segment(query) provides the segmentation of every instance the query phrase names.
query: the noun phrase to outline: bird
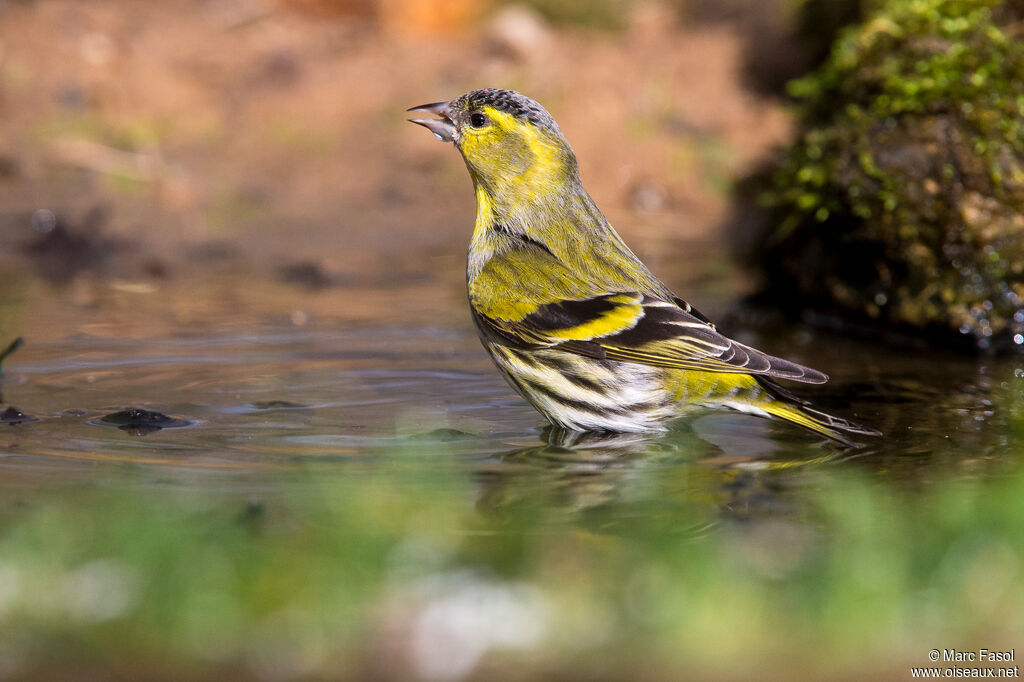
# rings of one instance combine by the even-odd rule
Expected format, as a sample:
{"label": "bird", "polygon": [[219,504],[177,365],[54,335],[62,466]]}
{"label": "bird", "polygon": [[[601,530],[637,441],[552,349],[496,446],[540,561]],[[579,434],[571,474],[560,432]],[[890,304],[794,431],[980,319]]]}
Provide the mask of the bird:
{"label": "bird", "polygon": [[707,317],[675,294],[630,250],[582,185],[575,153],[551,114],[535,100],[509,89],[476,89],[454,99],[412,107],[409,112],[427,112],[435,117],[408,119],[457,147],[471,176],[477,204],[475,224],[469,244],[466,276],[471,315],[484,347],[508,383],[556,428],[584,432],[655,432],[667,430],[670,421],[700,407],[721,408],[785,420],[842,443],[854,443],[854,435],[880,435],[878,431],[816,409],[779,384],[778,379],[819,385],[829,378],[822,372],[766,353],[724,336]]}

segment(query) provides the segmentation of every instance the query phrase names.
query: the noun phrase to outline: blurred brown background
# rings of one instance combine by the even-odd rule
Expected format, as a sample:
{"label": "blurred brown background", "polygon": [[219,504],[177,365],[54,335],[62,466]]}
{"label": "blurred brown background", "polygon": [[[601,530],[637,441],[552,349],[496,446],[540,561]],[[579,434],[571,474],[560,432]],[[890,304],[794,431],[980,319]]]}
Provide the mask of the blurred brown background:
{"label": "blurred brown background", "polygon": [[251,283],[282,280],[317,291],[336,284],[372,290],[433,279],[454,300],[461,296],[463,257],[475,212],[470,183],[457,152],[406,121],[408,106],[454,97],[474,87],[507,87],[535,97],[551,111],[576,149],[586,186],[628,242],[669,282],[680,287],[691,275],[675,263],[698,243],[715,243],[728,206],[730,183],[789,135],[789,119],[781,103],[746,88],[740,63],[752,40],[769,40],[770,31],[751,31],[751,16],[771,21],[772,3],[761,3],[757,12],[709,11],[715,4],[550,1],[521,5],[450,0],[91,0],[40,0],[0,3],[0,264],[7,278],[34,271],[82,304],[93,301],[112,279],[122,289],[146,295],[208,274],[243,273]]}

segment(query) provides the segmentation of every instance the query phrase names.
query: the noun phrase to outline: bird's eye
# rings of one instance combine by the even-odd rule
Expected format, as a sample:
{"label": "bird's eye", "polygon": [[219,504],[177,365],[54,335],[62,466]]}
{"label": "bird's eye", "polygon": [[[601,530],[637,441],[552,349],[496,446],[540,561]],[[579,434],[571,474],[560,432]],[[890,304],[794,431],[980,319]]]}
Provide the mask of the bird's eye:
{"label": "bird's eye", "polygon": [[480,128],[486,125],[487,121],[487,117],[481,113],[473,113],[470,117],[470,123],[472,127],[476,128]]}

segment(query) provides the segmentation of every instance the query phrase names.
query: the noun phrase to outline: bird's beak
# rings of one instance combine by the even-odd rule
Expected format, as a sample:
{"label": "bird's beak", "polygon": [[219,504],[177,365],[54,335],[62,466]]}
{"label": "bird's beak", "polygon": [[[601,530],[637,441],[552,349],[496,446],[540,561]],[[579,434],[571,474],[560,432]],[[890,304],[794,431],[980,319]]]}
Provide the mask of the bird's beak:
{"label": "bird's beak", "polygon": [[424,111],[440,117],[436,119],[409,119],[409,121],[423,126],[429,130],[440,140],[444,142],[450,142],[454,141],[455,133],[455,126],[448,114],[448,108],[449,102],[440,102],[436,103],[428,104],[413,107],[407,110],[411,112],[416,111]]}

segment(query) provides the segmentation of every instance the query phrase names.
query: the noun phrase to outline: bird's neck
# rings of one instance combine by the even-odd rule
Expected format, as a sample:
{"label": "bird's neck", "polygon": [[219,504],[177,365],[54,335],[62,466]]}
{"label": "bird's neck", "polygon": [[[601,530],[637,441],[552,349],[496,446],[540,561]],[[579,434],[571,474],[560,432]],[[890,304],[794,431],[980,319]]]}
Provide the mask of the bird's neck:
{"label": "bird's neck", "polygon": [[546,249],[576,275],[609,292],[639,290],[653,295],[671,297],[671,293],[630,250],[577,179],[568,186],[538,187],[526,194],[519,192],[512,198],[474,177],[477,206],[476,223],[470,245],[467,275],[471,282],[494,255],[531,244]]}

